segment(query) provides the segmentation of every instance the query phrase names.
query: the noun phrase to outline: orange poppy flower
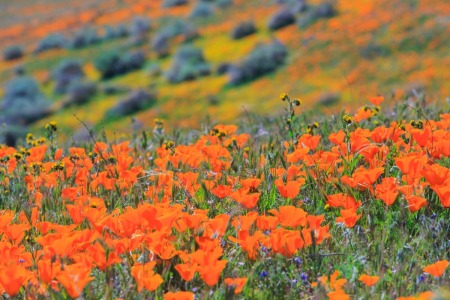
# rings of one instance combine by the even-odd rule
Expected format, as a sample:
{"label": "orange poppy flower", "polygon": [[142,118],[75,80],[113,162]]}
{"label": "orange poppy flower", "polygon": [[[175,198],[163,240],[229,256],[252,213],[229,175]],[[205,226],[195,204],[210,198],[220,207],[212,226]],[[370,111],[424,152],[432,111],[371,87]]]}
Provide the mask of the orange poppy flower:
{"label": "orange poppy flower", "polygon": [[327,292],[328,300],[350,300],[350,296],[349,295],[344,292],[346,291],[340,290],[335,290],[337,291]]}
{"label": "orange poppy flower", "polygon": [[299,231],[297,230],[289,230],[282,228],[277,228],[271,232],[270,236],[270,244],[274,253],[279,253],[287,257],[290,257],[295,254],[298,250],[303,248],[305,244],[303,240]]}
{"label": "orange poppy flower", "polygon": [[362,274],[359,278],[358,280],[362,282],[367,286],[372,286],[374,285],[378,282],[379,278],[378,276],[371,276],[366,274]]}
{"label": "orange poppy flower", "polygon": [[57,280],[63,285],[70,297],[75,298],[79,297],[82,294],[84,287],[95,278],[89,276],[91,272],[90,268],[81,263],[78,264],[65,265],[63,270],[61,269],[56,276]]}
{"label": "orange poppy flower", "polygon": [[0,267],[0,284],[4,289],[9,296],[13,296],[17,294],[22,286],[29,280],[30,276],[30,271],[19,265],[10,265],[8,266]]}
{"label": "orange poppy flower", "polygon": [[298,181],[289,181],[285,186],[283,183],[282,179],[277,179],[276,181],[275,179],[275,184],[282,197],[285,198],[294,199],[298,194],[303,183],[302,183]]}
{"label": "orange poppy flower", "polygon": [[423,271],[432,275],[436,277],[441,277],[444,273],[446,268],[448,267],[449,263],[447,260],[442,260],[427,266],[423,268]]}
{"label": "orange poppy flower", "polygon": [[410,196],[405,196],[406,201],[407,199],[408,204],[408,208],[410,212],[415,212],[419,210],[423,207],[427,206],[428,202],[425,198],[415,195],[408,195]]}
{"label": "orange poppy flower", "polygon": [[404,297],[399,297],[395,299],[397,300],[432,300],[435,295],[434,293],[430,291],[427,291],[425,292],[420,293],[416,296]]}
{"label": "orange poppy flower", "polygon": [[423,169],[422,174],[430,185],[432,186],[439,185],[443,185],[448,178],[450,178],[450,169],[447,168],[438,164],[434,164],[432,165],[425,165]]}
{"label": "orange poppy flower", "polygon": [[435,191],[439,198],[443,207],[448,208],[450,207],[450,180],[449,180],[447,185],[434,186],[430,187]]}
{"label": "orange poppy flower", "polygon": [[431,126],[427,126],[423,129],[413,129],[412,128],[411,133],[413,140],[415,140],[419,146],[423,147],[427,146],[428,142],[430,142],[432,138],[432,131],[430,127]]}
{"label": "orange poppy flower", "polygon": [[408,184],[412,184],[416,181],[420,179],[422,171],[423,171],[424,167],[427,162],[427,157],[422,155],[414,154],[415,155],[405,156],[401,158],[395,158],[395,162],[398,167],[402,172],[404,174],[408,176]]}
{"label": "orange poppy flower", "polygon": [[278,224],[279,221],[277,217],[276,216],[272,216],[260,215],[262,216],[258,216],[256,221],[257,227],[261,230],[271,230],[275,228]]}
{"label": "orange poppy flower", "polygon": [[256,190],[262,181],[261,179],[255,178],[246,178],[248,179],[244,179],[240,180],[240,185],[241,183],[242,187],[251,189]]}
{"label": "orange poppy flower", "polygon": [[246,231],[250,230],[250,228],[256,220],[258,216],[258,213],[254,212],[250,212],[245,216],[238,216],[234,218],[231,224],[238,230],[241,231]]}
{"label": "orange poppy flower", "polygon": [[209,191],[213,194],[219,198],[222,199],[226,197],[232,193],[232,187],[228,185],[219,185]]}
{"label": "orange poppy flower", "polygon": [[243,278],[225,278],[224,281],[228,286],[234,287],[234,292],[235,294],[239,294],[241,292],[245,285],[247,281],[247,278],[245,277]]}
{"label": "orange poppy flower", "polygon": [[310,148],[306,147],[304,148],[299,148],[297,149],[292,153],[288,155],[287,156],[287,161],[293,163],[297,162],[301,160],[307,155],[310,150]]}
{"label": "orange poppy flower", "polygon": [[163,299],[166,300],[194,300],[194,296],[195,296],[192,292],[184,291],[179,291],[177,292],[169,292],[165,294],[164,295]]}
{"label": "orange poppy flower", "polygon": [[381,184],[376,185],[375,193],[376,197],[382,200],[386,205],[391,206],[395,201],[399,193],[397,190],[396,178],[390,177],[385,177],[387,178],[383,178]]}
{"label": "orange poppy flower", "polygon": [[239,203],[243,206],[248,209],[250,209],[254,208],[259,200],[260,196],[260,193],[250,193],[250,190],[247,188],[242,188],[231,194],[231,196],[235,201]]}
{"label": "orange poppy flower", "polygon": [[375,97],[370,97],[369,100],[373,105],[378,106],[384,101],[384,96],[373,96]]}
{"label": "orange poppy flower", "polygon": [[300,145],[304,148],[308,148],[312,150],[315,150],[318,146],[320,142],[321,138],[321,136],[319,135],[303,134],[298,140],[298,145]]}
{"label": "orange poppy flower", "polygon": [[351,209],[344,210],[340,210],[341,216],[342,217],[337,217],[336,220],[337,223],[343,223],[347,228],[351,228],[355,226],[356,222],[361,218],[361,213],[359,216],[356,212],[356,208],[349,208]]}
{"label": "orange poppy flower", "polygon": [[239,237],[238,239],[232,236],[228,236],[229,240],[236,243],[240,245],[240,246],[247,254],[250,259],[255,260],[257,257],[260,243],[264,236],[262,232],[259,230],[252,235],[250,235],[248,231],[245,231],[245,237],[242,231],[240,231],[238,235]]}
{"label": "orange poppy flower", "polygon": [[193,279],[196,272],[197,272],[198,266],[197,264],[187,263],[183,263],[185,264],[179,264],[175,265],[175,268],[178,272],[184,281],[188,282],[192,280]]}
{"label": "orange poppy flower", "polygon": [[339,275],[340,277],[340,272],[336,270],[329,277],[328,279],[328,276],[322,276],[318,278],[318,281],[328,290],[340,291],[341,290],[342,290],[343,285],[348,281],[344,278],[338,279]]}
{"label": "orange poppy flower", "polygon": [[218,260],[222,254],[222,249],[218,247],[218,250],[211,252],[202,250],[198,250],[192,254],[192,258],[198,265],[198,271],[200,275],[203,280],[207,285],[212,286],[216,285],[222,272],[226,265],[228,261],[226,260]]}
{"label": "orange poppy flower", "polygon": [[294,228],[298,226],[302,226],[305,227],[307,223],[307,213],[303,209],[292,206],[282,206],[277,210],[273,209],[268,211],[277,217],[280,224],[285,227],[289,227]]}
{"label": "orange poppy flower", "polygon": [[337,193],[339,194],[330,195],[326,196],[328,201],[325,203],[331,207],[336,207],[334,208],[342,207],[346,209],[357,208],[361,205],[361,202],[357,202],[353,197],[342,193]]}
{"label": "orange poppy flower", "polygon": [[47,258],[42,259],[37,262],[38,267],[39,277],[41,281],[47,284],[48,284],[54,279],[56,275],[61,269],[61,265],[59,261],[52,262],[52,260]]}
{"label": "orange poppy flower", "polygon": [[156,290],[163,282],[162,277],[154,272],[153,269],[157,262],[153,261],[143,265],[141,264],[135,264],[131,269],[131,275],[133,276],[137,283],[138,292],[141,292],[144,288],[150,291]]}
{"label": "orange poppy flower", "polygon": [[341,130],[339,130],[339,131],[335,133],[331,133],[328,138],[333,144],[338,145],[342,144],[344,142],[345,136],[345,132]]}

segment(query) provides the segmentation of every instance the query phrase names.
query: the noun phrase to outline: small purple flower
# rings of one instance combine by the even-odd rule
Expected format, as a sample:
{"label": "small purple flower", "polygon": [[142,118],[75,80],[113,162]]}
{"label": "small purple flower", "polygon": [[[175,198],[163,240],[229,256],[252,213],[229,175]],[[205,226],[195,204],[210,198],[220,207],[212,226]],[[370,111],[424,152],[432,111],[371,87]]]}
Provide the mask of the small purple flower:
{"label": "small purple flower", "polygon": [[268,276],[268,272],[264,270],[260,272],[259,276],[263,278],[266,278]]}
{"label": "small purple flower", "polygon": [[302,272],[300,276],[301,280],[304,282],[306,282],[308,279],[308,275],[306,273]]}
{"label": "small purple flower", "polygon": [[425,280],[425,276],[422,274],[421,274],[418,279],[419,283],[421,283]]}
{"label": "small purple flower", "polygon": [[298,265],[302,264],[302,259],[300,257],[296,257],[292,260],[294,260],[294,262]]}
{"label": "small purple flower", "polygon": [[307,204],[310,202],[310,199],[307,197],[305,197],[303,201],[306,205]]}
{"label": "small purple flower", "polygon": [[432,220],[436,219],[437,216],[436,213],[434,213],[431,215],[431,219],[434,219]]}

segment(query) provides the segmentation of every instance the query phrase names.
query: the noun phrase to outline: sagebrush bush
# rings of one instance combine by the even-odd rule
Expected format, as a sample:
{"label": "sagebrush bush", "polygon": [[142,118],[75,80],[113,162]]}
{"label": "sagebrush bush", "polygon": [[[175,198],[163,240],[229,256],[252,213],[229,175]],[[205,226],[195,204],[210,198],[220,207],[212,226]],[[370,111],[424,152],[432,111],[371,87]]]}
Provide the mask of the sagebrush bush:
{"label": "sagebrush bush", "polygon": [[228,63],[222,63],[217,67],[216,71],[218,75],[222,75],[228,72],[232,66],[232,64]]}
{"label": "sagebrush bush", "polygon": [[279,10],[271,17],[268,23],[268,28],[271,30],[277,30],[279,29],[295,23],[296,19],[294,14],[290,9],[286,7]]}
{"label": "sagebrush bush", "polygon": [[76,32],[70,41],[69,46],[70,48],[77,49],[84,48],[101,42],[103,40],[102,39],[99,35],[96,29],[88,27],[86,28],[80,29],[80,30]]}
{"label": "sagebrush bush", "polygon": [[70,59],[66,59],[59,63],[57,67],[52,71],[52,79],[56,82],[54,90],[57,93],[66,93],[70,85],[82,79],[85,75],[81,61]]}
{"label": "sagebrush bush", "polygon": [[122,55],[120,51],[112,50],[97,57],[94,63],[96,69],[100,72],[103,79],[107,79],[133,71],[141,68],[145,63],[145,56],[142,51],[129,52]]}
{"label": "sagebrush bush", "polygon": [[192,41],[194,39],[198,36],[198,32],[195,26],[190,23],[183,20],[176,19],[176,20],[161,28],[155,35],[152,39],[151,44],[152,49],[160,56],[163,56],[169,54],[169,46],[171,39],[182,36],[184,42]]}
{"label": "sagebrush bush", "polygon": [[162,4],[163,9],[164,8],[168,8],[176,6],[180,6],[188,4],[188,0],[164,0]]}
{"label": "sagebrush bush", "polygon": [[191,45],[184,45],[179,48],[175,55],[172,63],[169,69],[166,74],[166,78],[169,82],[174,83],[178,83],[184,81],[194,80],[198,77],[209,75],[211,71],[209,64],[205,61],[202,50]]}
{"label": "sagebrush bush", "polygon": [[231,6],[232,4],[233,6],[233,0],[217,0],[214,2],[217,7],[222,8],[226,8]]}
{"label": "sagebrush bush", "polygon": [[6,47],[3,51],[3,59],[6,61],[14,60],[20,58],[24,55],[24,52],[22,47],[17,45],[11,45],[13,46]]}
{"label": "sagebrush bush", "polygon": [[212,5],[208,3],[200,1],[196,3],[189,15],[189,18],[193,19],[200,18],[205,18],[213,15],[214,13],[214,9]]}
{"label": "sagebrush bush", "polygon": [[113,95],[122,94],[126,93],[130,91],[130,88],[126,86],[110,85],[106,85],[102,87],[102,92],[106,95]]}
{"label": "sagebrush bush", "polygon": [[131,93],[124,99],[120,101],[113,107],[107,111],[105,116],[108,118],[114,118],[126,116],[137,112],[141,110],[149,107],[153,105],[156,101],[156,95],[148,92],[144,90],[136,90]]}
{"label": "sagebrush bush", "polygon": [[257,30],[255,25],[253,21],[251,20],[249,21],[243,21],[236,25],[233,29],[231,33],[231,38],[237,40],[252,34],[256,32]]}
{"label": "sagebrush bush", "polygon": [[335,6],[332,2],[325,2],[311,8],[303,15],[299,18],[298,24],[300,28],[305,28],[311,25],[317,21],[318,20],[324,18],[331,18],[337,15],[337,10]]}
{"label": "sagebrush bush", "polygon": [[51,49],[60,49],[65,48],[68,46],[68,42],[64,35],[58,33],[54,33],[48,35],[41,40],[39,42],[35,50],[34,51],[35,53],[39,53],[50,50]]}
{"label": "sagebrush bush", "polygon": [[19,76],[7,82],[4,88],[4,95],[0,107],[1,108],[0,117],[2,123],[11,124],[29,124],[47,115],[49,111],[50,102],[44,97],[39,88],[38,84],[34,78],[26,76]]}
{"label": "sagebrush bush", "polygon": [[139,16],[134,18],[133,19],[130,28],[130,32],[132,33],[134,37],[139,39],[146,35],[150,30],[151,28],[150,24],[150,20],[146,17]]}
{"label": "sagebrush bush", "polygon": [[[2,128],[0,128],[0,144],[4,144],[10,147],[15,147],[17,144],[19,140],[23,139],[26,135],[28,131],[27,127],[25,126],[14,124],[8,124],[8,125]],[[1,115],[0,118],[1,120]]]}
{"label": "sagebrush bush", "polygon": [[151,46],[152,50],[156,52],[159,57],[163,57],[169,54],[170,45],[169,47],[170,38],[167,36],[163,34],[157,34],[152,38],[151,42]]}
{"label": "sagebrush bush", "polygon": [[121,24],[114,26],[111,25],[105,26],[103,39],[106,40],[112,40],[114,39],[126,37],[130,35],[130,30],[125,25]]}
{"label": "sagebrush bush", "polygon": [[249,55],[240,63],[230,68],[228,72],[229,76],[229,84],[235,85],[247,82],[274,71],[278,68],[283,65],[288,55],[287,49],[283,44],[278,41],[267,44],[257,45]]}
{"label": "sagebrush bush", "polygon": [[274,3],[278,4],[282,4],[287,7],[294,13],[298,13],[306,11],[308,7],[307,1],[305,0],[275,0]]}
{"label": "sagebrush bush", "polygon": [[67,102],[63,103],[65,107],[72,105],[81,105],[88,102],[91,98],[95,96],[97,92],[97,86],[95,83],[86,81],[77,81],[70,85],[67,92],[68,96]]}

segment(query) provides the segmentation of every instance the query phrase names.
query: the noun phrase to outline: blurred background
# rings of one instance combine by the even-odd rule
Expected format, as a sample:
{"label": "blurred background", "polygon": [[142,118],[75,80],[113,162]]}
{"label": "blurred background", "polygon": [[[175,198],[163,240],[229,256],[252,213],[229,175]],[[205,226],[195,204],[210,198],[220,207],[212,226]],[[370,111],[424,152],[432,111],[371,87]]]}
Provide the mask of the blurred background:
{"label": "blurred background", "polygon": [[108,134],[128,134],[152,129],[155,118],[163,119],[168,128],[190,127],[197,128],[208,118],[213,122],[237,122],[247,114],[276,115],[283,111],[278,95],[283,92],[303,100],[303,109],[328,113],[346,110],[365,104],[370,96],[384,95],[388,103],[402,100],[412,94],[421,94],[433,101],[448,101],[450,93],[450,1],[434,0],[334,0],[83,0],[22,0],[0,2],[0,142],[13,145],[28,132],[41,132],[47,122],[56,121],[64,139],[71,141],[82,141],[90,138],[84,126]]}

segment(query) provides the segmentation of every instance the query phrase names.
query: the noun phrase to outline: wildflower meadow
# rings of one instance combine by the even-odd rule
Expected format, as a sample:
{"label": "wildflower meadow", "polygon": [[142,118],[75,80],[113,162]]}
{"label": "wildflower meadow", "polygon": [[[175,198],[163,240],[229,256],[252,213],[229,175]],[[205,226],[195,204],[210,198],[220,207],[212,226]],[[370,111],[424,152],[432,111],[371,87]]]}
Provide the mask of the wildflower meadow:
{"label": "wildflower meadow", "polygon": [[240,299],[273,300],[347,300],[450,300],[450,42],[450,0],[5,0],[0,2],[0,299],[54,300],[73,299],[229,300]]}
{"label": "wildflower meadow", "polygon": [[58,124],[50,121],[42,131],[42,137],[29,134],[21,147],[0,147],[0,254],[0,292],[4,298],[51,299],[356,299],[448,299],[449,295],[450,139],[450,114],[427,106],[418,98],[384,108],[384,96],[369,97],[366,105],[354,113],[322,117],[302,111],[301,100],[282,94],[278,103],[285,108],[285,114],[269,121],[253,116],[240,125],[206,125],[202,130],[166,133],[163,120],[157,119],[153,128],[130,140],[110,140],[92,133],[90,142],[74,147],[63,147],[58,144]]}

